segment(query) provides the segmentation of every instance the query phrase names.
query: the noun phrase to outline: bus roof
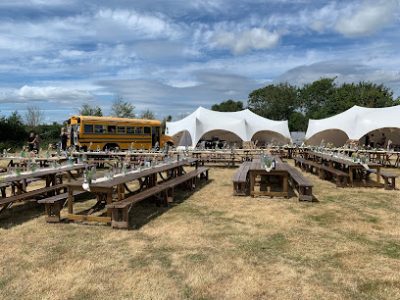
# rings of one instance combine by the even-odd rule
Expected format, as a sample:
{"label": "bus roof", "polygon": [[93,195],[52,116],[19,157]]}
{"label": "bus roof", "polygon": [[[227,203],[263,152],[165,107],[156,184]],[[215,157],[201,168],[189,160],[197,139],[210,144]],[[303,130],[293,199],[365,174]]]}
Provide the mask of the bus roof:
{"label": "bus roof", "polygon": [[141,119],[131,118],[122,118],[106,116],[102,117],[96,116],[85,116],[75,115],[70,117],[70,119],[74,119],[72,118],[78,119],[78,118],[84,121],[102,122],[126,122],[130,122],[143,125],[147,125],[154,126],[161,125],[161,122],[158,120]]}

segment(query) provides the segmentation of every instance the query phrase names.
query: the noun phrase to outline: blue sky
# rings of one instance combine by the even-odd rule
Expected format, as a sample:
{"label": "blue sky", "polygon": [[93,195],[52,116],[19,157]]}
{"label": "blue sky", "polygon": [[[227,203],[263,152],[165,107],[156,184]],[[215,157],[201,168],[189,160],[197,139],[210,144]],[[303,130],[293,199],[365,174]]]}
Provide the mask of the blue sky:
{"label": "blue sky", "polygon": [[83,103],[101,106],[106,114],[110,112],[111,101],[118,95],[133,103],[138,113],[146,109],[154,111],[159,119],[170,114],[177,116],[191,112],[200,105],[207,107],[226,99],[246,100],[250,91],[270,83],[284,82],[299,85],[327,76],[337,76],[338,83],[364,80],[385,84],[400,95],[400,0],[367,1],[255,0],[246,1],[234,0],[175,1],[147,0],[97,0],[0,0],[0,114],[6,114],[17,109],[23,114],[27,106],[36,106],[45,111],[46,122],[64,120],[76,113]]}

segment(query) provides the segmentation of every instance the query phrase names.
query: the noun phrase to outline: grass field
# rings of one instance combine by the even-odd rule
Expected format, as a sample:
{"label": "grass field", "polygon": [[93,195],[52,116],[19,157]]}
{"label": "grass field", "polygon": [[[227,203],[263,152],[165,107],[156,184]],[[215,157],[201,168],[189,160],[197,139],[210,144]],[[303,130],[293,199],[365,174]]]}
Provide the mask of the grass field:
{"label": "grass field", "polygon": [[41,207],[13,211],[0,217],[0,299],[241,299],[400,299],[400,192],[369,188],[339,189],[332,183],[319,180],[316,176],[305,174],[312,180],[319,203],[300,203],[297,198],[281,199],[233,197],[231,178],[235,170],[216,168],[210,171],[211,181],[193,193],[181,192],[177,198],[177,202],[168,208],[157,207],[150,203],[138,204],[132,211],[131,218],[134,229],[127,231],[112,230],[109,226],[74,224],[46,224]]}

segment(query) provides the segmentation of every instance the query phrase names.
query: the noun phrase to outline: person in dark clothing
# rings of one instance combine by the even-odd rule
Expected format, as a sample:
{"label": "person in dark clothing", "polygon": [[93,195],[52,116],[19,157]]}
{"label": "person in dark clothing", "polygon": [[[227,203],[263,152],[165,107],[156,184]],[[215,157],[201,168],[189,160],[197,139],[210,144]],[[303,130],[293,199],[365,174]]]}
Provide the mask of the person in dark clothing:
{"label": "person in dark clothing", "polygon": [[34,147],[35,134],[34,132],[30,132],[28,139],[28,147],[29,151],[33,151]]}
{"label": "person in dark clothing", "polygon": [[33,151],[37,154],[39,154],[40,143],[40,139],[39,134],[36,134],[36,135],[33,141]]}
{"label": "person in dark clothing", "polygon": [[67,146],[68,136],[66,131],[65,128],[62,128],[60,137],[61,139],[61,147],[64,152],[67,148]]}

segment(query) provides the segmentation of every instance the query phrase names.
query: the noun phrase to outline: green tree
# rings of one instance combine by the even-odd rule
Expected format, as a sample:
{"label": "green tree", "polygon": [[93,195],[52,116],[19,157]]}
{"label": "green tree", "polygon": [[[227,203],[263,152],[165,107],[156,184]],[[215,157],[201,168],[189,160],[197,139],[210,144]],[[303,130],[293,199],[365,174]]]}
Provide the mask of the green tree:
{"label": "green tree", "polygon": [[226,112],[232,112],[239,111],[243,110],[243,102],[241,101],[235,101],[231,99],[229,99],[229,100],[221,102],[222,103],[212,105],[211,110],[215,111]]}
{"label": "green tree", "polygon": [[329,115],[328,107],[334,98],[335,93],[336,89],[336,85],[334,82],[336,78],[322,78],[309,84],[305,84],[299,91],[298,97],[299,109],[304,112],[307,118],[318,119],[323,118]]}
{"label": "green tree", "polygon": [[289,116],[288,121],[289,129],[291,132],[294,131],[306,131],[307,129],[308,124],[308,120],[304,114],[300,112],[296,111]]}
{"label": "green tree", "polygon": [[155,119],[155,114],[151,111],[148,109],[144,111],[143,111],[141,115],[142,120],[143,119],[147,119],[151,120]]}
{"label": "green tree", "polygon": [[21,115],[16,111],[11,114],[11,115],[7,117],[1,116],[0,119],[0,149],[9,148],[13,148],[13,150],[20,147],[24,144],[26,140],[28,135],[24,125],[22,119]]}
{"label": "green tree", "polygon": [[396,105],[397,102],[393,99],[393,92],[388,88],[381,84],[379,85],[369,82],[360,82],[356,84],[352,83],[345,83],[338,87],[335,92],[335,96],[329,104],[328,109],[330,114],[334,114],[338,112],[338,107],[341,112],[355,105],[366,107],[384,107]]}
{"label": "green tree", "polygon": [[291,85],[287,83],[280,83],[282,84],[274,85],[272,84],[262,88],[252,91],[249,96],[248,102],[248,106],[250,110],[259,115],[273,120],[288,120],[294,111],[299,107],[297,93],[298,91],[296,87]]}
{"label": "green tree", "polygon": [[79,111],[80,115],[87,116],[103,116],[102,109],[98,106],[92,106],[88,104],[83,104]]}
{"label": "green tree", "polygon": [[35,131],[40,135],[41,139],[41,147],[45,149],[47,149],[48,145],[51,144],[57,143],[60,139],[60,135],[61,129],[63,125],[56,122],[51,123],[53,124],[43,124],[38,126]]}
{"label": "green tree", "polygon": [[43,122],[44,116],[43,111],[39,108],[35,106],[28,106],[25,115],[25,124],[32,129],[38,126]]}
{"label": "green tree", "polygon": [[125,118],[134,118],[135,116],[134,110],[135,108],[132,104],[124,100],[122,96],[117,96],[112,105],[112,115],[116,117]]}

